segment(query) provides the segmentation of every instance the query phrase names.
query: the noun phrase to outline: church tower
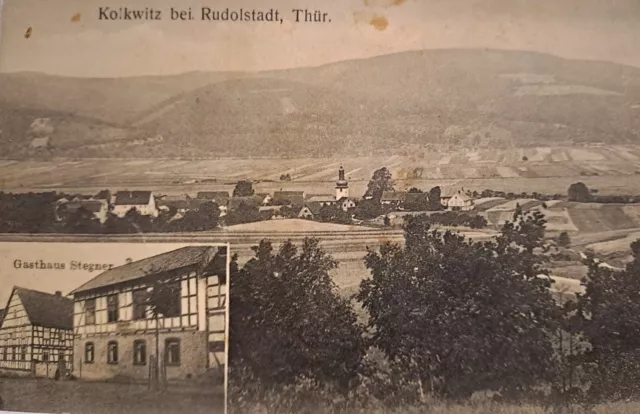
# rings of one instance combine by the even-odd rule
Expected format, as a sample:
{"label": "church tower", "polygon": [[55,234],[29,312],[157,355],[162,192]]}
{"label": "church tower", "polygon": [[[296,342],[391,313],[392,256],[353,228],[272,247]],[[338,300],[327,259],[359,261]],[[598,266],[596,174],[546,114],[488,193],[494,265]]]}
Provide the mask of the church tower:
{"label": "church tower", "polygon": [[343,166],[341,165],[338,172],[338,180],[336,183],[336,195],[335,197],[337,201],[345,197],[349,197],[349,192],[348,183],[345,178],[345,172]]}

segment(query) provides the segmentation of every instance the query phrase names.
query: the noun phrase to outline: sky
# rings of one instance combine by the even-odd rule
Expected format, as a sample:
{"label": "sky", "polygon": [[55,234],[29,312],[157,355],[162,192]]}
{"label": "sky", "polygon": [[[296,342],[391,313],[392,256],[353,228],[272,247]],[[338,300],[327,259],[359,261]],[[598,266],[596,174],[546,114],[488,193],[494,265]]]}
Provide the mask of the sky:
{"label": "sky", "polygon": [[[75,243],[49,242],[45,243],[31,242],[0,242],[0,309],[5,307],[14,286],[52,293],[59,291],[66,295],[83,284],[99,275],[103,271],[72,270],[71,261],[89,264],[107,264],[117,266],[125,264],[129,258],[134,261],[177,249],[189,245],[199,245],[199,243],[126,243],[115,242],[93,243]],[[24,268],[23,263],[33,263],[41,260],[46,263],[65,263],[65,270],[53,270]]]}
{"label": "sky", "polygon": [[[319,65],[331,62],[411,50],[451,48],[485,48],[536,51],[568,58],[609,61],[640,67],[640,0],[420,0],[272,0],[268,2],[257,0],[128,0],[97,1],[93,0],[4,0],[0,40],[0,72],[35,71],[67,76],[106,77],[171,74],[194,71],[255,71]],[[277,8],[283,17],[283,23],[247,22],[212,22],[199,20],[201,7],[224,10]],[[139,8],[150,7],[163,11],[163,20],[146,22],[98,20],[99,6]],[[328,13],[331,23],[294,23],[292,9],[309,7]],[[173,21],[168,18],[170,7],[177,5],[182,9],[192,8],[195,19],[191,21]]]}

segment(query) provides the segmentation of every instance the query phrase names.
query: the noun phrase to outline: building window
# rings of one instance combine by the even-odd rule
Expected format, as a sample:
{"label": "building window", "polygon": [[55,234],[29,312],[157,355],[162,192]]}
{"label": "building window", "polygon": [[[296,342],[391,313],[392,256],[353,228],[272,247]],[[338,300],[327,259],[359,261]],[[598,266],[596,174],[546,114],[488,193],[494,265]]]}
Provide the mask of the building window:
{"label": "building window", "polygon": [[85,358],[84,356],[85,363],[93,363],[95,354],[94,349],[94,344],[91,342],[89,342],[85,344]]}
{"label": "building window", "polygon": [[48,362],[49,360],[49,352],[47,351],[43,351],[43,362]]}
{"label": "building window", "polygon": [[133,342],[134,356],[134,362],[133,360],[134,365],[146,365],[146,341],[142,340],[137,340]]}
{"label": "building window", "polygon": [[60,341],[64,341],[64,332],[62,331],[58,331],[58,338]]}
{"label": "building window", "polygon": [[107,362],[110,364],[117,364],[118,362],[118,343],[115,341],[108,342]]}
{"label": "building window", "polygon": [[22,346],[21,349],[21,361],[26,361],[27,359],[27,348],[26,346]]}
{"label": "building window", "polygon": [[110,323],[117,322],[119,318],[118,311],[119,310],[118,305],[118,294],[114,294],[107,296],[107,322]]}
{"label": "building window", "polygon": [[1,358],[5,361],[8,361],[8,348],[4,347],[6,348],[3,348],[3,352],[2,354],[3,358]]}
{"label": "building window", "polygon": [[180,365],[180,340],[173,338],[165,340],[165,359],[166,365]]}
{"label": "building window", "polygon": [[11,347],[11,360],[14,361],[17,359],[17,348],[15,347]]}
{"label": "building window", "polygon": [[132,295],[133,305],[133,320],[137,320],[144,319],[146,316],[147,297],[147,293],[146,289],[139,289],[133,291]]}
{"label": "building window", "polygon": [[89,299],[85,300],[85,324],[87,325],[91,325],[95,324],[96,318],[96,298],[91,298],[93,299]]}

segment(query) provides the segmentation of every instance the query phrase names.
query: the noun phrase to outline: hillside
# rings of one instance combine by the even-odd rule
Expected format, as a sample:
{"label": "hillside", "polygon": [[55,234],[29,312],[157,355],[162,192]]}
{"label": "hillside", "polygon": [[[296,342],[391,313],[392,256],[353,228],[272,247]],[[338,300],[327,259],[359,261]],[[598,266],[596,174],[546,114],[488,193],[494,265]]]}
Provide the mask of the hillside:
{"label": "hillside", "polygon": [[[604,142],[610,144],[627,144],[640,142],[640,69],[611,63],[570,60],[537,53],[487,50],[431,50],[402,53],[335,63],[313,68],[301,68],[252,74],[228,73],[190,73],[172,76],[111,79],[72,79],[32,73],[0,74],[0,127],[3,131],[2,141],[21,142],[30,119],[25,113],[34,112],[40,117],[52,116],[54,128],[63,119],[80,116],[83,124],[93,123],[96,130],[76,128],[73,137],[66,133],[53,143],[53,156],[163,156],[168,157],[271,156],[275,157],[390,154],[417,149],[449,149],[459,147],[488,148]],[[140,145],[110,145],[70,150],[59,145],[61,140],[102,142],[110,140],[136,140]],[[23,154],[18,146],[1,144],[2,153],[12,156]],[[118,133],[104,133],[105,125],[119,129]],[[147,140],[161,134],[162,140]]]}

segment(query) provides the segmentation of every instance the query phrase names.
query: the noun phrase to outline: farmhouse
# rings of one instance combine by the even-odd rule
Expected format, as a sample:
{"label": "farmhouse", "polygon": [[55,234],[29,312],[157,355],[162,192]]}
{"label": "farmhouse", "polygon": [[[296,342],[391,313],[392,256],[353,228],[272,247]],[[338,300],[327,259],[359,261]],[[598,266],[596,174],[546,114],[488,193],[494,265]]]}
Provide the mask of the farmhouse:
{"label": "farmhouse", "polygon": [[157,217],[158,213],[154,196],[151,191],[119,191],[114,195],[113,206],[113,213],[122,218],[131,210],[135,209],[142,215]]}
{"label": "farmhouse", "polygon": [[304,205],[298,214],[298,218],[311,219],[318,218],[321,210],[323,206],[319,203],[316,202],[312,203],[311,202]]}
{"label": "farmhouse", "polygon": [[168,379],[183,379],[204,374],[208,369],[220,368],[224,361],[226,274],[226,251],[210,246],[189,246],[107,270],[72,292],[74,299],[74,371],[77,378],[102,379],[124,378],[132,380],[146,380],[151,372],[157,372]]}
{"label": "farmhouse", "polygon": [[68,213],[74,213],[80,209],[83,209],[93,214],[94,217],[102,223],[103,223],[107,220],[109,208],[107,201],[103,200],[77,200],[66,203],[66,208]]}
{"label": "farmhouse", "polygon": [[229,199],[228,209],[232,211],[238,209],[242,205],[253,208],[259,208],[262,204],[263,199],[259,196],[249,196],[233,197]]}
{"label": "farmhouse", "polygon": [[345,212],[347,212],[352,209],[356,207],[356,202],[353,198],[344,197],[337,201],[337,203],[338,207]]}
{"label": "farmhouse", "polygon": [[406,200],[407,193],[405,192],[388,191],[384,191],[381,197],[380,201],[382,205],[391,207],[392,208],[401,210],[404,208],[404,204]]}
{"label": "farmhouse", "polygon": [[72,329],[73,315],[73,300],[64,297],[58,292],[51,294],[18,287],[14,287],[8,301],[0,327],[0,372],[10,372],[17,375],[53,377],[57,374],[62,376],[71,369],[73,345],[73,333]]}
{"label": "farmhouse", "polygon": [[307,203],[318,203],[323,206],[328,205],[335,205],[337,202],[333,195],[314,195],[307,198]]}
{"label": "farmhouse", "polygon": [[298,206],[303,206],[305,198],[305,193],[302,191],[275,191],[273,197],[271,201],[273,205],[277,205]]}
{"label": "farmhouse", "polygon": [[441,196],[441,204],[445,207],[450,211],[469,211],[473,210],[474,206],[473,200],[468,195],[464,193],[461,190],[450,196]]}
{"label": "farmhouse", "polygon": [[211,201],[217,204],[220,211],[220,216],[226,215],[228,211],[228,206],[230,197],[228,191],[206,191],[202,192],[198,192],[196,196],[196,200],[207,201]]}

